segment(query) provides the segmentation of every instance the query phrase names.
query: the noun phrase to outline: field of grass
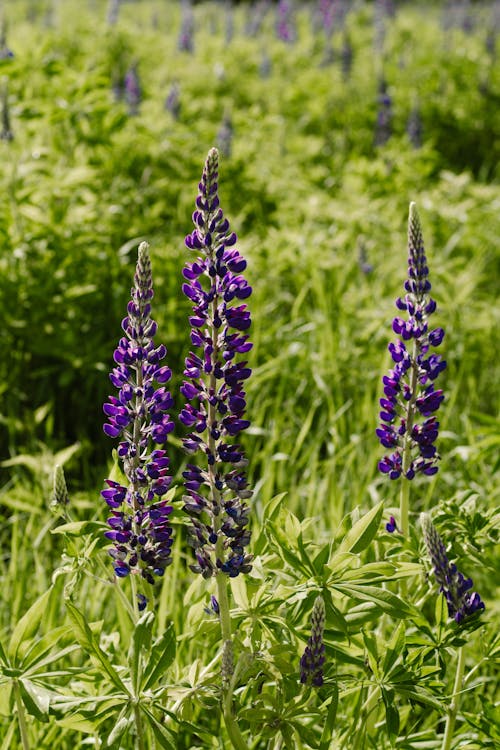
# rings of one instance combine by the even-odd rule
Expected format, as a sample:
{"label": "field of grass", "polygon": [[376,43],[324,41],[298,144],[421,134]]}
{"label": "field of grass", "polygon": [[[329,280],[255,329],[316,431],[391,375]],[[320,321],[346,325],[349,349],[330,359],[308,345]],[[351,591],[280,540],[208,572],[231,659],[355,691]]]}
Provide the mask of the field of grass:
{"label": "field of grass", "polygon": [[[62,748],[262,750],[494,749],[500,741],[498,692],[499,446],[498,298],[500,213],[500,16],[497,3],[397,3],[381,2],[258,3],[202,2],[194,6],[158,0],[116,3],[99,0],[19,0],[3,5],[3,38],[0,42],[0,322],[4,355],[0,359],[0,512],[2,520],[0,582],[0,748]],[[185,245],[204,161],[211,146],[220,149],[219,197],[248,268],[252,376],[245,382],[249,428],[238,436],[248,459],[252,573],[204,579],[190,570],[194,553],[185,540],[189,519],[182,509],[185,433],[177,415],[185,402],[179,391],[188,350],[190,303],[181,292],[184,265],[194,257]],[[157,342],[167,345],[176,426],[166,445],[171,462],[174,541],[171,565],[155,588],[146,585],[149,605],[138,621],[134,601],[135,577],[115,578],[104,532],[109,510],[100,494],[106,476],[126,483],[112,440],[103,433],[103,404],[114,391],[108,377],[130,294],[139,243],[150,243]],[[383,375],[393,366],[387,347],[396,338],[391,325],[407,274],[407,220],[410,201],[418,206],[436,310],[431,323],[446,330],[440,351],[448,365],[437,382],[445,397],[439,411],[439,473],[392,481],[376,467],[386,451],[376,438]],[[486,609],[458,624],[449,618],[425,548],[419,515],[428,512],[457,568],[472,579]],[[300,660],[311,634],[311,612],[319,594],[326,605],[324,682],[320,687],[300,684]],[[235,669],[220,680],[223,616],[212,608],[210,596],[219,596],[227,580]],[[400,530],[400,485],[410,486],[408,531],[391,533],[385,527],[393,515]],[[70,499],[65,507],[52,506],[55,465],[63,465]]]}

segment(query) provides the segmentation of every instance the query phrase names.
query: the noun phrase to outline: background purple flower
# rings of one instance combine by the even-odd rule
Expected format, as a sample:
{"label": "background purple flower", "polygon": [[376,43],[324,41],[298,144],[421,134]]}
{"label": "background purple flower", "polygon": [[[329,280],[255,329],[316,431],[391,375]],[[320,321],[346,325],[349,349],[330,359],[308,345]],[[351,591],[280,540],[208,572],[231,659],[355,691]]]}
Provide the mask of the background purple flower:
{"label": "background purple flower", "polygon": [[196,259],[185,266],[183,292],[194,305],[190,319],[192,350],[186,358],[182,393],[187,400],[179,418],[191,431],[182,442],[188,452],[202,457],[201,466],[189,463],[184,473],[186,492],[184,509],[191,518],[189,542],[195,552],[196,562],[191,568],[207,578],[220,571],[231,577],[250,571],[252,558],[243,551],[249,542],[247,499],[251,497],[244,471],[247,462],[243,450],[236,440],[249,423],[245,418],[246,400],[244,384],[252,372],[243,358],[251,348],[247,333],[251,322],[246,302],[252,291],[242,274],[246,267],[246,262],[235,247],[236,235],[230,231],[229,223],[219,206],[218,187],[218,151],[210,149],[200,183],[193,220],[196,229],[186,237],[186,246],[197,254]]}
{"label": "background purple flower", "polygon": [[114,353],[115,367],[110,375],[111,382],[118,390],[117,396],[111,396],[103,408],[108,420],[104,426],[104,433],[113,438],[119,438],[118,455],[123,464],[123,470],[128,482],[127,487],[111,479],[106,480],[107,488],[101,493],[113,512],[107,523],[112,528],[105,535],[115,544],[110,551],[116,576],[124,577],[131,573],[137,573],[150,583],[154,583],[155,576],[161,576],[171,561],[172,531],[168,520],[173,508],[167,504],[164,498],[172,480],[168,474],[169,460],[165,450],[157,447],[164,445],[174,425],[167,411],[173,404],[171,395],[164,385],[171,379],[171,370],[161,363],[167,353],[164,345],[155,347],[154,341],[157,325],[150,315],[153,295],[151,266],[147,242],[139,245],[134,285],[122,325],[124,333]]}

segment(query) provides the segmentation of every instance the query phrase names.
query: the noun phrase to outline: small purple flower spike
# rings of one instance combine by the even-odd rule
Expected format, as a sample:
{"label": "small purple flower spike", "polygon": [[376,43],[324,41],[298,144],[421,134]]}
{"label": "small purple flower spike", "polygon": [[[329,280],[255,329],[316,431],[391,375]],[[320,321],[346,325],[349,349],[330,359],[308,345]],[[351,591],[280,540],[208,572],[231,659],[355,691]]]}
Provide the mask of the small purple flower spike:
{"label": "small purple flower spike", "polygon": [[428,279],[428,270],[419,220],[415,205],[411,202],[410,207],[408,236],[409,258],[408,279],[405,283],[406,295],[396,301],[397,309],[406,312],[406,320],[399,316],[393,319],[393,330],[400,337],[388,347],[395,365],[383,379],[383,396],[380,400],[380,418],[382,423],[376,431],[382,446],[393,451],[378,463],[379,470],[393,480],[403,476],[411,481],[418,472],[428,476],[437,473],[439,457],[434,444],[438,436],[439,423],[434,414],[439,408],[444,398],[443,391],[435,389],[434,382],[447,365],[440,355],[429,353],[429,348],[440,346],[445,332],[440,328],[429,330],[428,318],[436,309],[436,303],[429,295],[431,285]]}
{"label": "small purple flower spike", "polygon": [[311,618],[311,635],[308,640],[308,644],[305,649],[300,661],[300,679],[301,683],[318,687],[323,686],[323,667],[325,659],[325,647],[323,639],[325,622],[325,605],[322,597],[318,596],[314,603]]}
{"label": "small purple flower spike", "polygon": [[395,518],[391,516],[388,523],[386,524],[386,528],[387,532],[392,533],[393,533],[398,530]]}
{"label": "small purple flower spike", "polygon": [[[108,420],[103,429],[108,436],[122,439],[117,448],[129,486],[124,486],[110,479],[106,480],[107,488],[101,493],[113,513],[107,522],[112,529],[104,535],[115,544],[110,551],[116,576],[125,577],[130,573],[136,573],[152,584],[171,562],[172,530],[168,519],[172,509],[163,498],[173,479],[168,475],[169,459],[165,450],[157,447],[165,444],[174,424],[167,412],[173,405],[171,394],[164,386],[171,378],[171,370],[161,363],[166,354],[166,346],[155,347],[153,339],[158,326],[150,316],[153,293],[151,266],[147,242],[139,245],[135,279],[127,309],[128,314],[121,323],[124,333],[114,353],[115,367],[110,375],[111,382],[118,390],[118,396],[111,396],[103,408]],[[139,598],[139,609],[145,602],[145,598]]]}
{"label": "small purple flower spike", "polygon": [[440,587],[440,592],[444,593],[447,603],[449,617],[454,619],[458,625],[466,618],[486,608],[478,593],[472,592],[473,582],[470,578],[466,579],[457,569],[456,565],[449,562],[443,541],[432,523],[428,514],[424,513],[421,516],[421,524],[428,553],[434,568],[435,578]]}
{"label": "small purple flower spike", "polygon": [[246,399],[244,384],[251,374],[246,361],[240,360],[252,347],[247,334],[251,321],[246,302],[252,290],[242,275],[247,263],[235,247],[236,235],[230,231],[228,222],[219,206],[218,187],[218,151],[211,148],[204,167],[193,217],[195,230],[186,237],[185,245],[199,255],[182,271],[186,281],[182,290],[194,306],[191,318],[191,342],[198,353],[191,351],[185,361],[184,382],[180,390],[187,401],[180,414],[180,421],[192,431],[182,440],[187,453],[202,455],[204,467],[189,463],[183,474],[186,490],[184,509],[191,518],[188,541],[195,553],[197,563],[190,567],[206,579],[221,572],[232,578],[250,571],[252,556],[244,554],[250,538],[246,500],[252,496],[243,470],[247,463],[242,447],[233,441],[251,424],[245,419]]}

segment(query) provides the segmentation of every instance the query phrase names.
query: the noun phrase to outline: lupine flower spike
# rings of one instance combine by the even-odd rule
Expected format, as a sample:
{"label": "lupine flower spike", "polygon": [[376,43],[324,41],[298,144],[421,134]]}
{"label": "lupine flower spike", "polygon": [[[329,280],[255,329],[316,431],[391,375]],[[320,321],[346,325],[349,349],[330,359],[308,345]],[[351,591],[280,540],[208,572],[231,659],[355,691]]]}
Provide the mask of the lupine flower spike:
{"label": "lupine flower spike", "polygon": [[190,320],[192,345],[199,353],[191,352],[186,360],[182,393],[188,401],[180,413],[180,420],[192,430],[182,442],[188,453],[202,455],[202,465],[189,464],[184,474],[186,492],[184,509],[191,518],[189,542],[195,552],[197,562],[190,567],[206,579],[220,572],[233,577],[251,570],[251,556],[244,554],[250,539],[247,501],[251,496],[244,471],[247,462],[242,447],[233,441],[250,424],[244,417],[246,406],[244,383],[252,372],[241,359],[251,348],[247,332],[250,326],[250,314],[245,303],[252,291],[242,274],[247,264],[235,247],[236,235],[232,233],[219,205],[218,188],[218,151],[211,148],[205,163],[193,218],[195,230],[186,237],[186,246],[199,255],[182,271],[186,281],[182,290],[194,305]]}
{"label": "lupine flower spike", "polygon": [[318,596],[314,603],[311,618],[311,634],[308,640],[308,644],[305,649],[300,661],[300,679],[301,683],[314,686],[319,688],[323,683],[323,667],[325,660],[325,646],[323,641],[325,621],[325,605],[322,597]]}
{"label": "lupine flower spike", "polygon": [[[110,551],[116,576],[124,577],[132,573],[153,584],[171,562],[172,530],[168,519],[172,509],[163,498],[173,480],[168,474],[169,460],[165,449],[157,447],[165,444],[174,424],[167,412],[174,404],[171,395],[164,385],[172,378],[169,367],[160,364],[166,355],[165,345],[155,346],[154,341],[157,325],[151,317],[151,301],[153,297],[152,276],[148,245],[145,241],[139,245],[134,285],[122,325],[125,334],[120,340],[114,354],[116,366],[110,375],[111,382],[118,390],[118,396],[111,396],[103,408],[108,418],[103,431],[112,438],[120,438],[118,453],[129,485],[125,486],[110,479],[106,480],[108,487],[101,493],[112,511],[112,516],[107,520],[111,530],[104,535],[115,544]],[[145,608],[145,596],[139,595],[139,608]]]}
{"label": "lupine flower spike", "polygon": [[459,624],[467,617],[486,608],[478,593],[472,592],[473,582],[471,578],[465,578],[454,563],[449,562],[444,544],[439,534],[432,523],[428,514],[424,513],[421,516],[421,523],[426,547],[434,569],[434,575],[447,602],[449,617],[454,619]]}
{"label": "lupine flower spike", "polygon": [[[436,303],[429,295],[431,285],[428,279],[429,272],[425,255],[420,223],[415,204],[410,203],[408,241],[408,278],[405,284],[406,295],[396,301],[397,308],[406,313],[406,320],[398,316],[393,319],[393,330],[400,338],[388,347],[395,365],[383,379],[384,396],[380,400],[382,425],[375,431],[382,445],[393,451],[378,463],[379,470],[394,480],[401,478],[411,480],[418,473],[429,476],[437,473],[439,457],[434,444],[438,435],[439,424],[434,414],[439,408],[444,398],[443,391],[435,389],[434,382],[447,365],[440,355],[429,353],[430,348],[440,346],[445,333],[442,328],[429,329],[428,317],[436,310]],[[408,516],[407,497],[404,504],[402,494],[401,521],[401,531],[405,536],[408,531]]]}

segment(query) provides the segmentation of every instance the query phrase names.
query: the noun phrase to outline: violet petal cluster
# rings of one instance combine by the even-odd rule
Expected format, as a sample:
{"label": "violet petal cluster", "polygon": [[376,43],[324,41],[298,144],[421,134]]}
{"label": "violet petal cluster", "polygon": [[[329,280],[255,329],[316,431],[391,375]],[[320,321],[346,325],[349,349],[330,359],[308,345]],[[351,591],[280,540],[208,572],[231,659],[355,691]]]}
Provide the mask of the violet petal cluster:
{"label": "violet petal cluster", "polygon": [[122,325],[124,333],[114,353],[115,367],[110,375],[111,382],[118,390],[117,396],[110,396],[103,408],[108,420],[103,429],[108,436],[120,439],[117,453],[123,464],[123,470],[128,482],[127,487],[110,479],[106,480],[107,488],[101,493],[113,513],[107,521],[111,529],[105,535],[114,545],[110,551],[116,576],[124,577],[131,573],[137,573],[150,583],[154,583],[156,576],[161,576],[171,561],[172,531],[169,520],[172,509],[163,498],[173,479],[168,475],[169,459],[163,446],[175,425],[167,412],[173,405],[172,396],[165,386],[172,376],[169,367],[161,364],[166,355],[165,345],[155,346],[154,341],[157,325],[151,317],[151,302],[153,295],[151,266],[147,242],[139,245],[134,285]]}
{"label": "violet petal cluster", "polygon": [[324,634],[325,618],[325,605],[322,597],[318,596],[314,603],[311,618],[311,634],[304,652],[300,660],[300,679],[301,683],[320,687],[323,683],[323,667],[325,660],[325,647],[323,638]]}
{"label": "violet petal cluster", "polygon": [[473,583],[471,578],[465,578],[454,563],[450,564],[443,541],[432,523],[428,514],[423,513],[420,518],[425,542],[429,556],[433,565],[436,580],[440,587],[440,592],[444,593],[447,603],[449,617],[454,619],[459,624],[467,617],[486,608],[478,593],[472,591]]}
{"label": "violet petal cluster", "polygon": [[383,379],[383,396],[380,400],[380,418],[382,422],[376,432],[383,447],[392,451],[378,463],[379,470],[393,479],[403,476],[411,480],[418,473],[433,475],[438,471],[438,455],[434,444],[438,436],[439,423],[435,415],[444,398],[443,391],[435,388],[435,381],[447,365],[440,355],[430,352],[430,348],[440,346],[444,336],[443,328],[429,328],[428,318],[436,309],[436,303],[429,295],[431,287],[419,219],[414,202],[410,206],[408,234],[409,263],[408,278],[405,284],[406,295],[396,301],[397,308],[407,314],[405,318],[398,316],[393,319],[393,330],[399,337],[395,342],[388,344],[394,366]]}
{"label": "violet petal cluster", "polygon": [[186,359],[181,392],[187,401],[180,414],[180,421],[191,430],[182,442],[187,452],[202,457],[202,465],[188,464],[183,474],[186,491],[184,509],[190,517],[189,542],[195,553],[196,563],[190,568],[208,578],[221,572],[231,577],[250,571],[252,557],[244,552],[251,536],[247,528],[249,511],[245,501],[252,496],[244,471],[247,463],[242,447],[235,441],[250,422],[245,418],[246,400],[244,385],[252,372],[243,358],[252,347],[247,334],[251,321],[246,302],[252,291],[242,274],[246,267],[246,262],[235,247],[236,235],[230,231],[229,223],[219,206],[218,187],[218,151],[210,149],[200,183],[193,219],[195,230],[185,238],[185,245],[197,254],[196,259],[185,266],[183,291],[193,305],[190,321],[192,350]]}

